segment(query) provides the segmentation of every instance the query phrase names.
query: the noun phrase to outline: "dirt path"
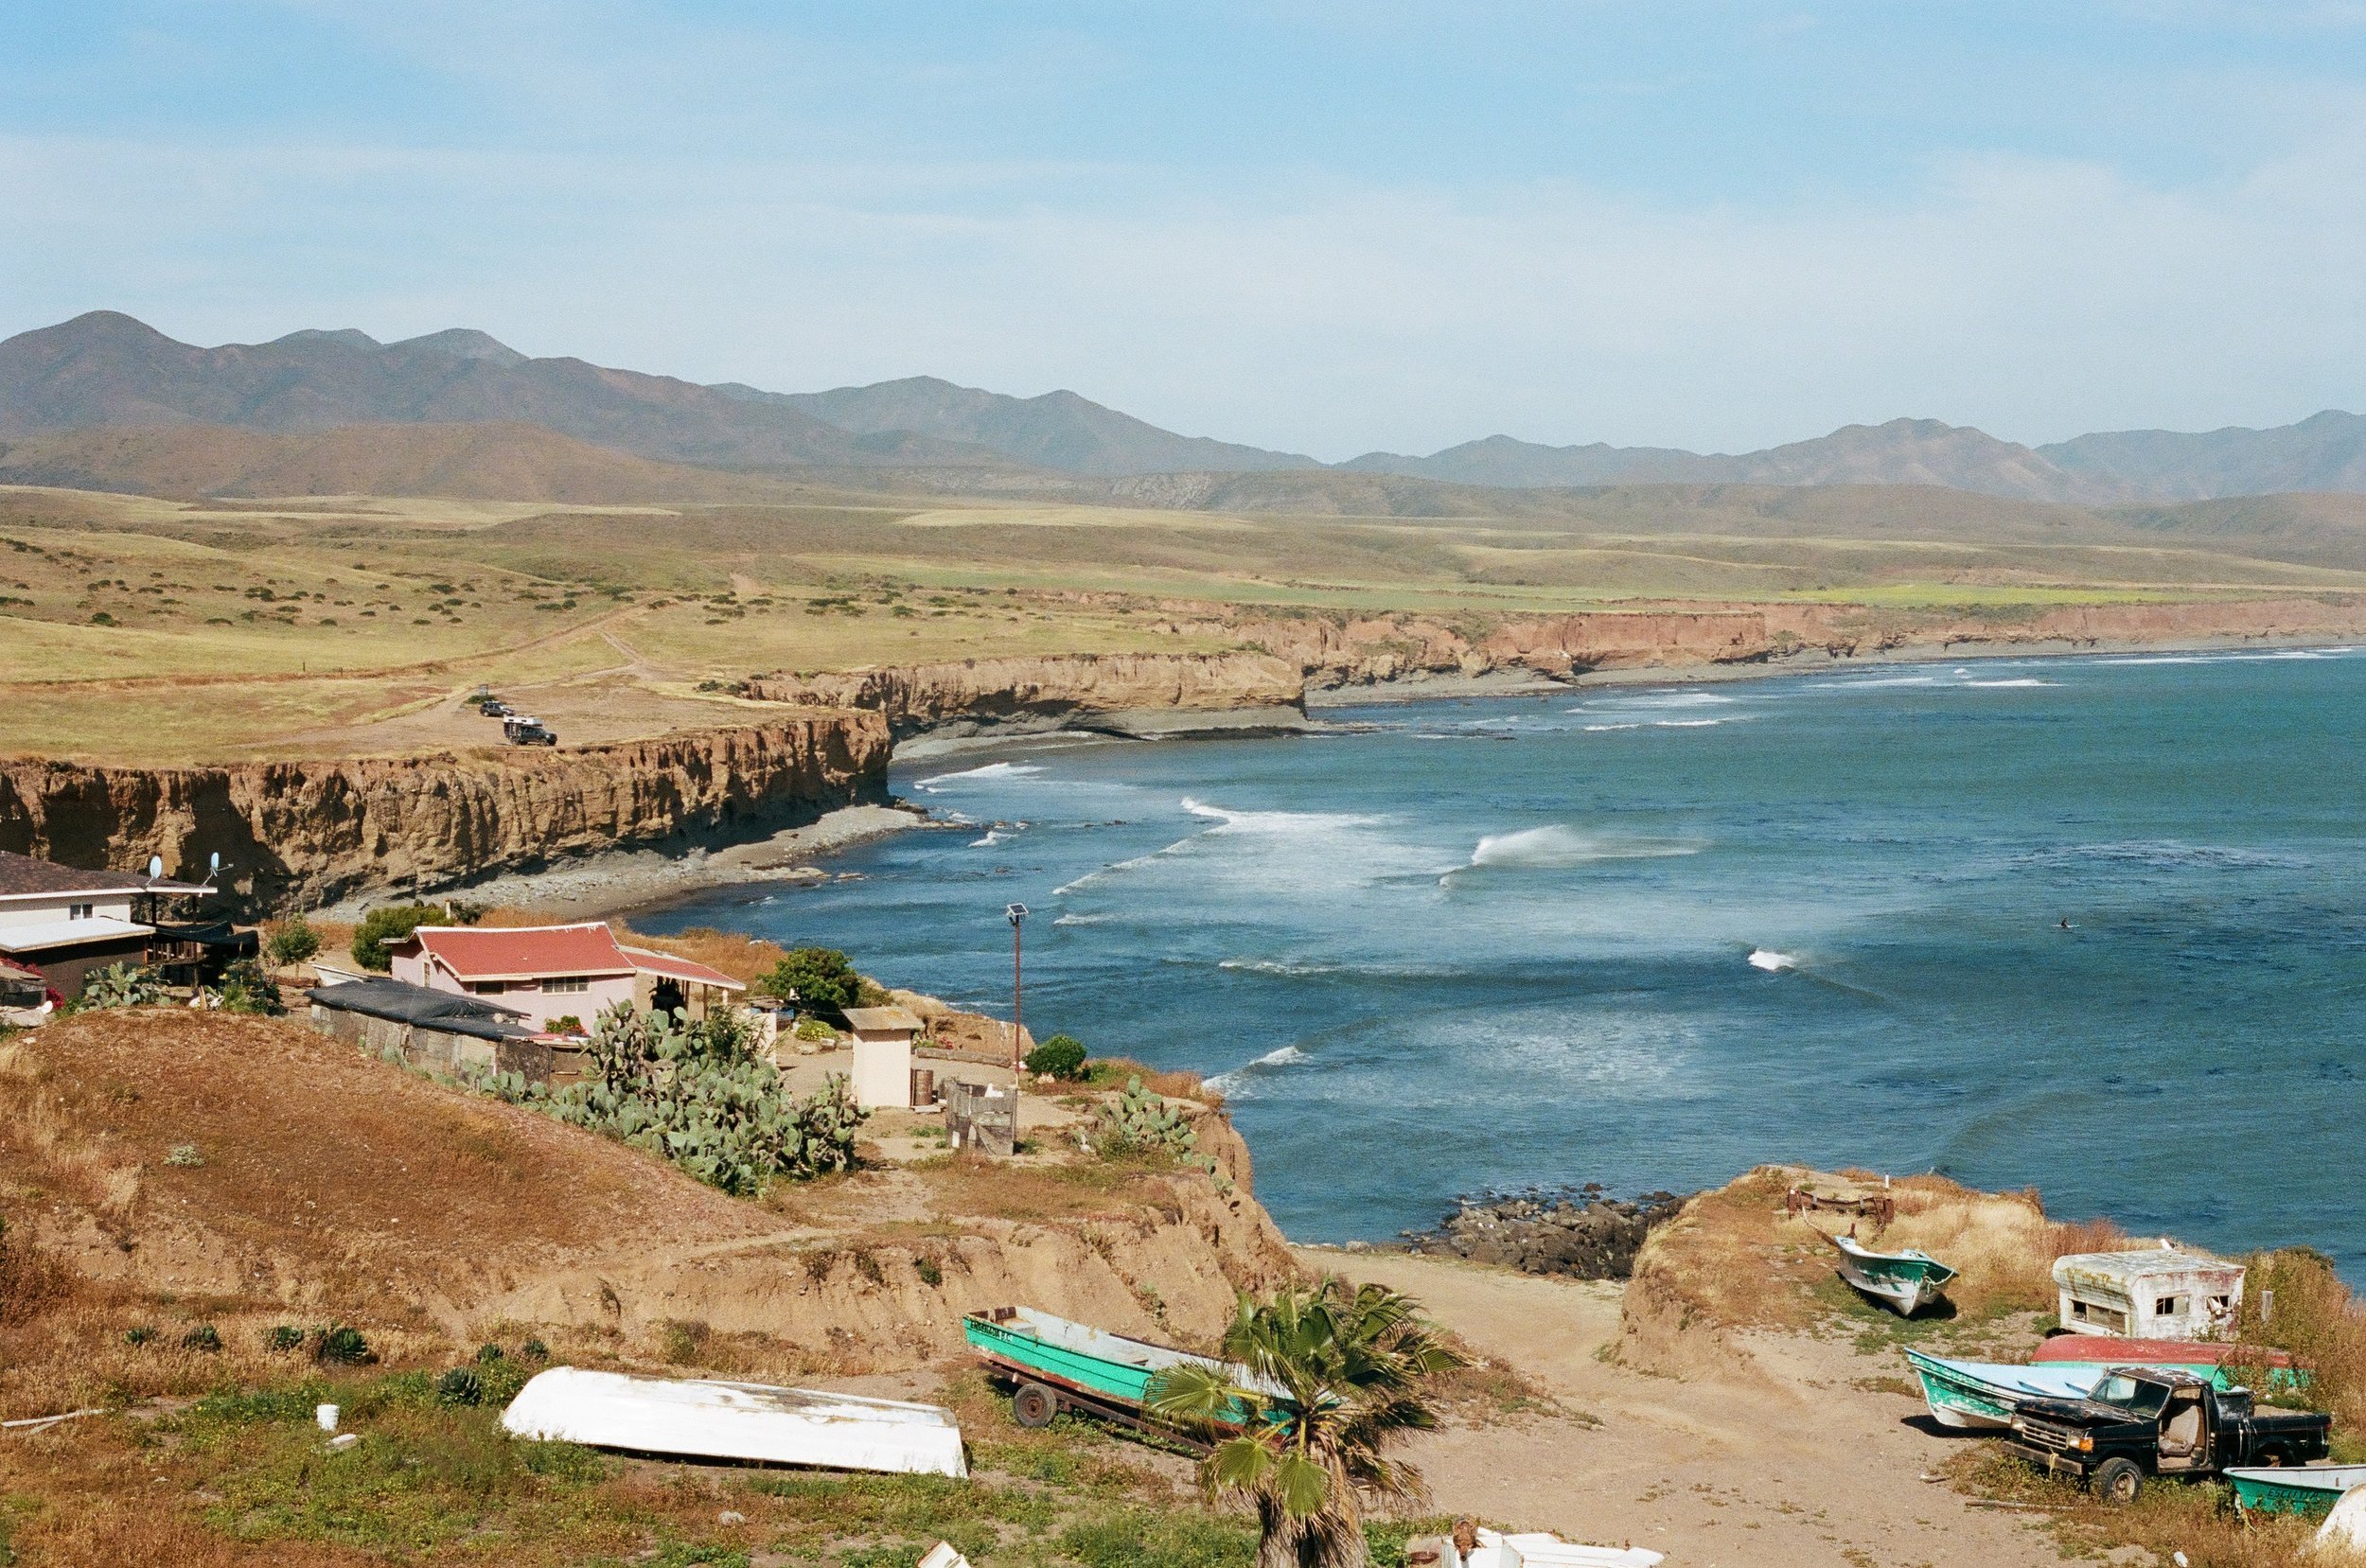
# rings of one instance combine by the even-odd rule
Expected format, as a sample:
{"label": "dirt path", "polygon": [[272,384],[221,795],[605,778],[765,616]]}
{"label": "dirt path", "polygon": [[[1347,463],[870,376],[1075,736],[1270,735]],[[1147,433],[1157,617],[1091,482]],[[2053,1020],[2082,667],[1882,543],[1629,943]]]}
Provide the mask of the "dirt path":
{"label": "dirt path", "polygon": [[1788,1336],[1753,1339],[1750,1348],[1766,1375],[1756,1380],[1705,1367],[1698,1380],[1642,1375],[1596,1359],[1617,1337],[1620,1286],[1534,1277],[1436,1259],[1296,1248],[1302,1264],[1406,1290],[1470,1345],[1522,1370],[1570,1410],[1599,1420],[1514,1416],[1492,1425],[1457,1424],[1419,1440],[1408,1455],[1428,1476],[1436,1506],[1611,1544],[1628,1542],[1668,1553],[1671,1568],[2049,1568],[2062,1559],[2022,1519],[1969,1507],[1948,1489],[1919,1479],[1966,1439],[1936,1435],[1916,1400],[1858,1386],[1860,1381],[1900,1375],[1894,1359],[1859,1355],[1849,1343]]}

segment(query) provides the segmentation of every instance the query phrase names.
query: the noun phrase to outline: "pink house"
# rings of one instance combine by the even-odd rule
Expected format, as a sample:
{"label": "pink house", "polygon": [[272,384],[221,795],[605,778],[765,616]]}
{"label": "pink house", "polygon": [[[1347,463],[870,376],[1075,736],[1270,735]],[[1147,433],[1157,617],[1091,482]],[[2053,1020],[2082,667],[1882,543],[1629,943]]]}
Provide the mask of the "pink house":
{"label": "pink house", "polygon": [[562,1017],[588,1029],[601,1013],[617,1006],[686,1012],[696,1019],[745,991],[745,984],[706,966],[669,955],[620,945],[604,923],[532,927],[423,926],[390,950],[395,979],[453,994],[497,998],[502,1006],[521,1012],[531,1026],[550,1032]]}

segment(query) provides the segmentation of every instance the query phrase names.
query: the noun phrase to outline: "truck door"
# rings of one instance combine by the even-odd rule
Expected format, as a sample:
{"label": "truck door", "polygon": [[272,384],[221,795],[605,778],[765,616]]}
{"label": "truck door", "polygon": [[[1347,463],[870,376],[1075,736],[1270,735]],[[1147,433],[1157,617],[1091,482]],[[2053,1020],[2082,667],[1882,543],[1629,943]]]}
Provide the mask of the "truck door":
{"label": "truck door", "polygon": [[2189,1386],[2173,1389],[2159,1417],[2158,1467],[2163,1473],[2207,1466],[2211,1453],[2211,1434],[2209,1430],[2207,1407],[2202,1389]]}

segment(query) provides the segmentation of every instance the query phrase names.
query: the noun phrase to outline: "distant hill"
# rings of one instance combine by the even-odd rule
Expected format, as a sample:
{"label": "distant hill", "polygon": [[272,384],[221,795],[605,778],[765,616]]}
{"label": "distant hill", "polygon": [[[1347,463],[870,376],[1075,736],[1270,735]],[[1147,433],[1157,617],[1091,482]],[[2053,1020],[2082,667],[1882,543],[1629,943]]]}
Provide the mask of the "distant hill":
{"label": "distant hill", "polygon": [[[1466,505],[1447,496],[1351,483],[1394,479],[1469,488],[1551,489],[1644,484],[1925,485],[2022,501],[2101,504],[2159,502],[2309,491],[2366,494],[2366,417],[2332,411],[2280,429],[2093,433],[2035,449],[1928,418],[1848,426],[1818,438],[1740,454],[1598,444],[1555,447],[1494,435],[1422,456],[1375,451],[1330,467],[1303,455],[1171,432],[1064,390],[1024,399],[923,377],[815,393],[780,394],[733,382],[710,386],[563,359],[532,359],[483,333],[459,327],[385,344],[355,329],[298,331],[266,344],[193,347],[116,312],[99,311],[0,342],[0,439],[106,428],[208,427],[292,434],[360,425],[529,425],[662,465],[840,476],[839,483],[1001,494],[1136,481],[1191,491],[1204,475],[1331,476],[1340,483],[1300,487],[1316,508],[1426,517]],[[263,460],[240,447],[208,476]]]}
{"label": "distant hill", "polygon": [[1742,454],[1703,454],[1665,448],[1549,447],[1495,435],[1421,457],[1373,451],[1341,465],[1346,469],[1422,477],[1454,484],[1530,487],[1684,482],[1801,484],[1933,484],[2013,499],[2091,502],[2188,500],[2301,491],[2366,492],[2366,417],[2328,411],[2296,425],[2263,431],[2235,428],[2203,433],[2140,432],[2097,433],[2034,449],[1934,420],[1899,418],[1878,426],[1851,425],[1820,438]]}
{"label": "distant hill", "polygon": [[0,343],[0,437],[91,428],[203,425],[297,433],[353,424],[521,422],[656,461],[729,468],[768,468],[812,465],[1014,467],[999,454],[919,435],[857,435],[789,407],[732,396],[688,381],[595,366],[577,359],[530,359],[481,333],[457,329],[383,344],[356,330],[297,332],[267,344],[203,348],[182,344],[124,314],[98,310]]}
{"label": "distant hill", "polygon": [[1593,485],[1675,482],[1794,484],[1933,484],[2017,500],[2105,501],[2149,493],[2110,473],[2075,474],[2058,467],[2032,449],[1994,438],[1975,429],[1902,417],[1879,426],[1850,425],[1823,437],[1745,454],[1704,454],[1661,448],[1545,447],[1499,436],[1445,449],[1427,458],[1371,452],[1342,467],[1411,475],[1461,484],[1515,485]]}
{"label": "distant hill", "polygon": [[576,440],[537,426],[501,422],[459,425],[348,425],[322,432],[282,433],[194,425],[77,432],[0,442],[0,484],[125,492],[179,500],[322,495],[407,496],[616,504],[768,501],[785,491],[784,482],[766,476],[660,464]]}
{"label": "distant hill", "polygon": [[1253,471],[1323,467],[1311,457],[1174,433],[1063,390],[1026,399],[967,387],[927,376],[809,394],[768,394],[733,382],[714,389],[733,396],[792,407],[858,435],[906,432],[979,446],[1033,467],[1104,477],[1182,471]]}
{"label": "distant hill", "polygon": [[2067,473],[2117,484],[2128,493],[2172,500],[2207,499],[2285,492],[2366,492],[2366,417],[2327,410],[2291,426],[2262,430],[2234,427],[2199,433],[2145,431],[2092,434],[2036,449],[2038,454]]}

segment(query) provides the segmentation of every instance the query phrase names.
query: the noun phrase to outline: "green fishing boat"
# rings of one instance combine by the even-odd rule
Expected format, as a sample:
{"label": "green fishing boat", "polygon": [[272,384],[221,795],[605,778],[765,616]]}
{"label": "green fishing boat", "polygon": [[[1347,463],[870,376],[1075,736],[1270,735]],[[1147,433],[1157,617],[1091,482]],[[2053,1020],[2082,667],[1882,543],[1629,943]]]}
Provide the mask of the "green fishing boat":
{"label": "green fishing boat", "polygon": [[1855,1289],[1906,1317],[1940,1300],[1946,1284],[1957,1277],[1957,1271],[1917,1249],[1910,1248],[1892,1253],[1876,1252],[1862,1245],[1851,1237],[1835,1235],[1828,1238],[1842,1257],[1837,1272]]}
{"label": "green fishing boat", "polygon": [[2366,1484],[2366,1464],[2265,1468],[2230,1468],[2222,1473],[2233,1486],[2238,1509],[2270,1514],[2287,1514],[2321,1521],[2346,1491]]}
{"label": "green fishing boat", "polygon": [[[962,1323],[965,1339],[989,1367],[1014,1383],[1013,1417],[1023,1427],[1045,1427],[1064,1409],[1078,1410],[1173,1437],[1173,1426],[1149,1417],[1144,1410],[1150,1383],[1160,1371],[1184,1365],[1225,1370],[1240,1387],[1256,1388],[1262,1383],[1246,1370],[1204,1356],[1089,1328],[1031,1308],[1004,1307],[968,1313]],[[1226,1418],[1235,1426],[1249,1418],[1246,1407],[1234,1401]]]}

